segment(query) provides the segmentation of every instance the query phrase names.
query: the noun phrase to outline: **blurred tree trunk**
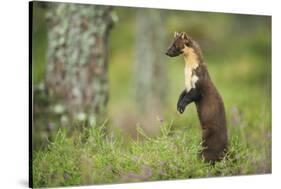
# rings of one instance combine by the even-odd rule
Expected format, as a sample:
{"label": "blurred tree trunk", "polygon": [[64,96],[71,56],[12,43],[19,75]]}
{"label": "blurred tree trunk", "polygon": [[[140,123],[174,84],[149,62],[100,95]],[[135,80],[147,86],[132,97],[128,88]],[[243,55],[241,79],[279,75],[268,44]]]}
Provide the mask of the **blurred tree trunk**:
{"label": "blurred tree trunk", "polygon": [[137,102],[141,111],[145,111],[155,109],[160,109],[165,102],[167,90],[167,83],[165,57],[164,53],[165,45],[165,31],[162,16],[159,10],[147,9],[140,9],[137,11],[136,36],[136,62],[135,67],[136,97]]}
{"label": "blurred tree trunk", "polygon": [[108,95],[107,49],[109,32],[113,22],[112,21],[111,7],[103,6],[96,6],[65,3],[57,3],[51,5],[47,14],[48,24],[48,60],[46,78],[46,86],[50,95],[59,106],[58,110],[63,109],[72,117],[75,116],[83,120],[90,117],[94,119],[99,115],[104,112],[107,103]]}

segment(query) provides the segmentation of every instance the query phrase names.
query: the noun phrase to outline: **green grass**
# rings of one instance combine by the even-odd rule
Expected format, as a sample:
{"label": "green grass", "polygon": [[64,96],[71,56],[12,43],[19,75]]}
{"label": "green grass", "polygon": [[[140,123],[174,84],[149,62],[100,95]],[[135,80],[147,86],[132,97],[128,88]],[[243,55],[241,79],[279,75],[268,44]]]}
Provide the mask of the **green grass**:
{"label": "green grass", "polygon": [[236,136],[231,137],[229,151],[225,158],[221,162],[211,165],[202,161],[197,155],[201,151],[200,140],[200,134],[194,129],[190,128],[183,132],[172,127],[176,126],[171,122],[161,124],[161,135],[153,138],[146,136],[143,131],[139,129],[139,139],[135,141],[131,141],[125,145],[121,135],[113,136],[105,136],[100,128],[88,128],[80,135],[71,137],[67,137],[65,130],[59,130],[54,141],[50,143],[46,150],[37,152],[34,156],[33,167],[34,187],[51,186],[61,186],[91,184],[114,183],[145,181],[196,178],[200,177],[227,176],[256,173],[251,161],[252,151],[246,145],[240,142],[240,138]]}

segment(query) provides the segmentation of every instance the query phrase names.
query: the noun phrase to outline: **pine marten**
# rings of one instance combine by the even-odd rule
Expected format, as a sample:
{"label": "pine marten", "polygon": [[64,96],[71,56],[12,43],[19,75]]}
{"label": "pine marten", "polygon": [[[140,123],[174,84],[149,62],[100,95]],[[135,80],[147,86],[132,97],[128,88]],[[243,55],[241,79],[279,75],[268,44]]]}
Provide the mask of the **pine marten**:
{"label": "pine marten", "polygon": [[203,147],[202,154],[204,161],[213,163],[222,159],[227,148],[228,138],[227,132],[225,111],[223,101],[215,86],[212,82],[208,72],[207,67],[203,59],[202,53],[198,43],[184,32],[178,33],[176,32],[172,43],[166,53],[169,57],[174,57],[182,54],[184,58],[185,64],[184,75],[185,73],[185,88],[180,95],[177,104],[177,109],[180,113],[184,112],[186,106],[192,102],[195,102],[202,130],[202,145]]}

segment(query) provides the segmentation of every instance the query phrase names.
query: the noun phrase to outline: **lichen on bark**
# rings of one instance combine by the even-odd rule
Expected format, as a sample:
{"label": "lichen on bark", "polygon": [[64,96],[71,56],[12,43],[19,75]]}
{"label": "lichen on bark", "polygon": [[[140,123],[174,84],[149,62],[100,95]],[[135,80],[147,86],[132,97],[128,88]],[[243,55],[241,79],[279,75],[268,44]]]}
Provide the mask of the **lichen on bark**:
{"label": "lichen on bark", "polygon": [[105,111],[108,98],[108,92],[107,49],[109,32],[113,24],[114,16],[112,12],[112,7],[108,6],[85,5],[68,3],[53,3],[47,14],[48,26],[48,35],[47,72],[45,82],[49,93],[56,103],[60,104],[65,107],[71,118],[84,114],[91,117],[103,114]]}

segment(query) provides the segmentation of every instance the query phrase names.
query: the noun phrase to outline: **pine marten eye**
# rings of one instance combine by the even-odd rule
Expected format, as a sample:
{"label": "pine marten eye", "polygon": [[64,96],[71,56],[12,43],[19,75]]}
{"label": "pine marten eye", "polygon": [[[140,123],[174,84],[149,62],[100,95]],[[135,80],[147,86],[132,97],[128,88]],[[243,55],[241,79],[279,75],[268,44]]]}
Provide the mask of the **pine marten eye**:
{"label": "pine marten eye", "polygon": [[173,44],[173,48],[176,50],[180,49],[179,48],[176,44]]}
{"label": "pine marten eye", "polygon": [[192,42],[190,41],[188,41],[184,44],[188,47],[191,47],[192,46]]}

